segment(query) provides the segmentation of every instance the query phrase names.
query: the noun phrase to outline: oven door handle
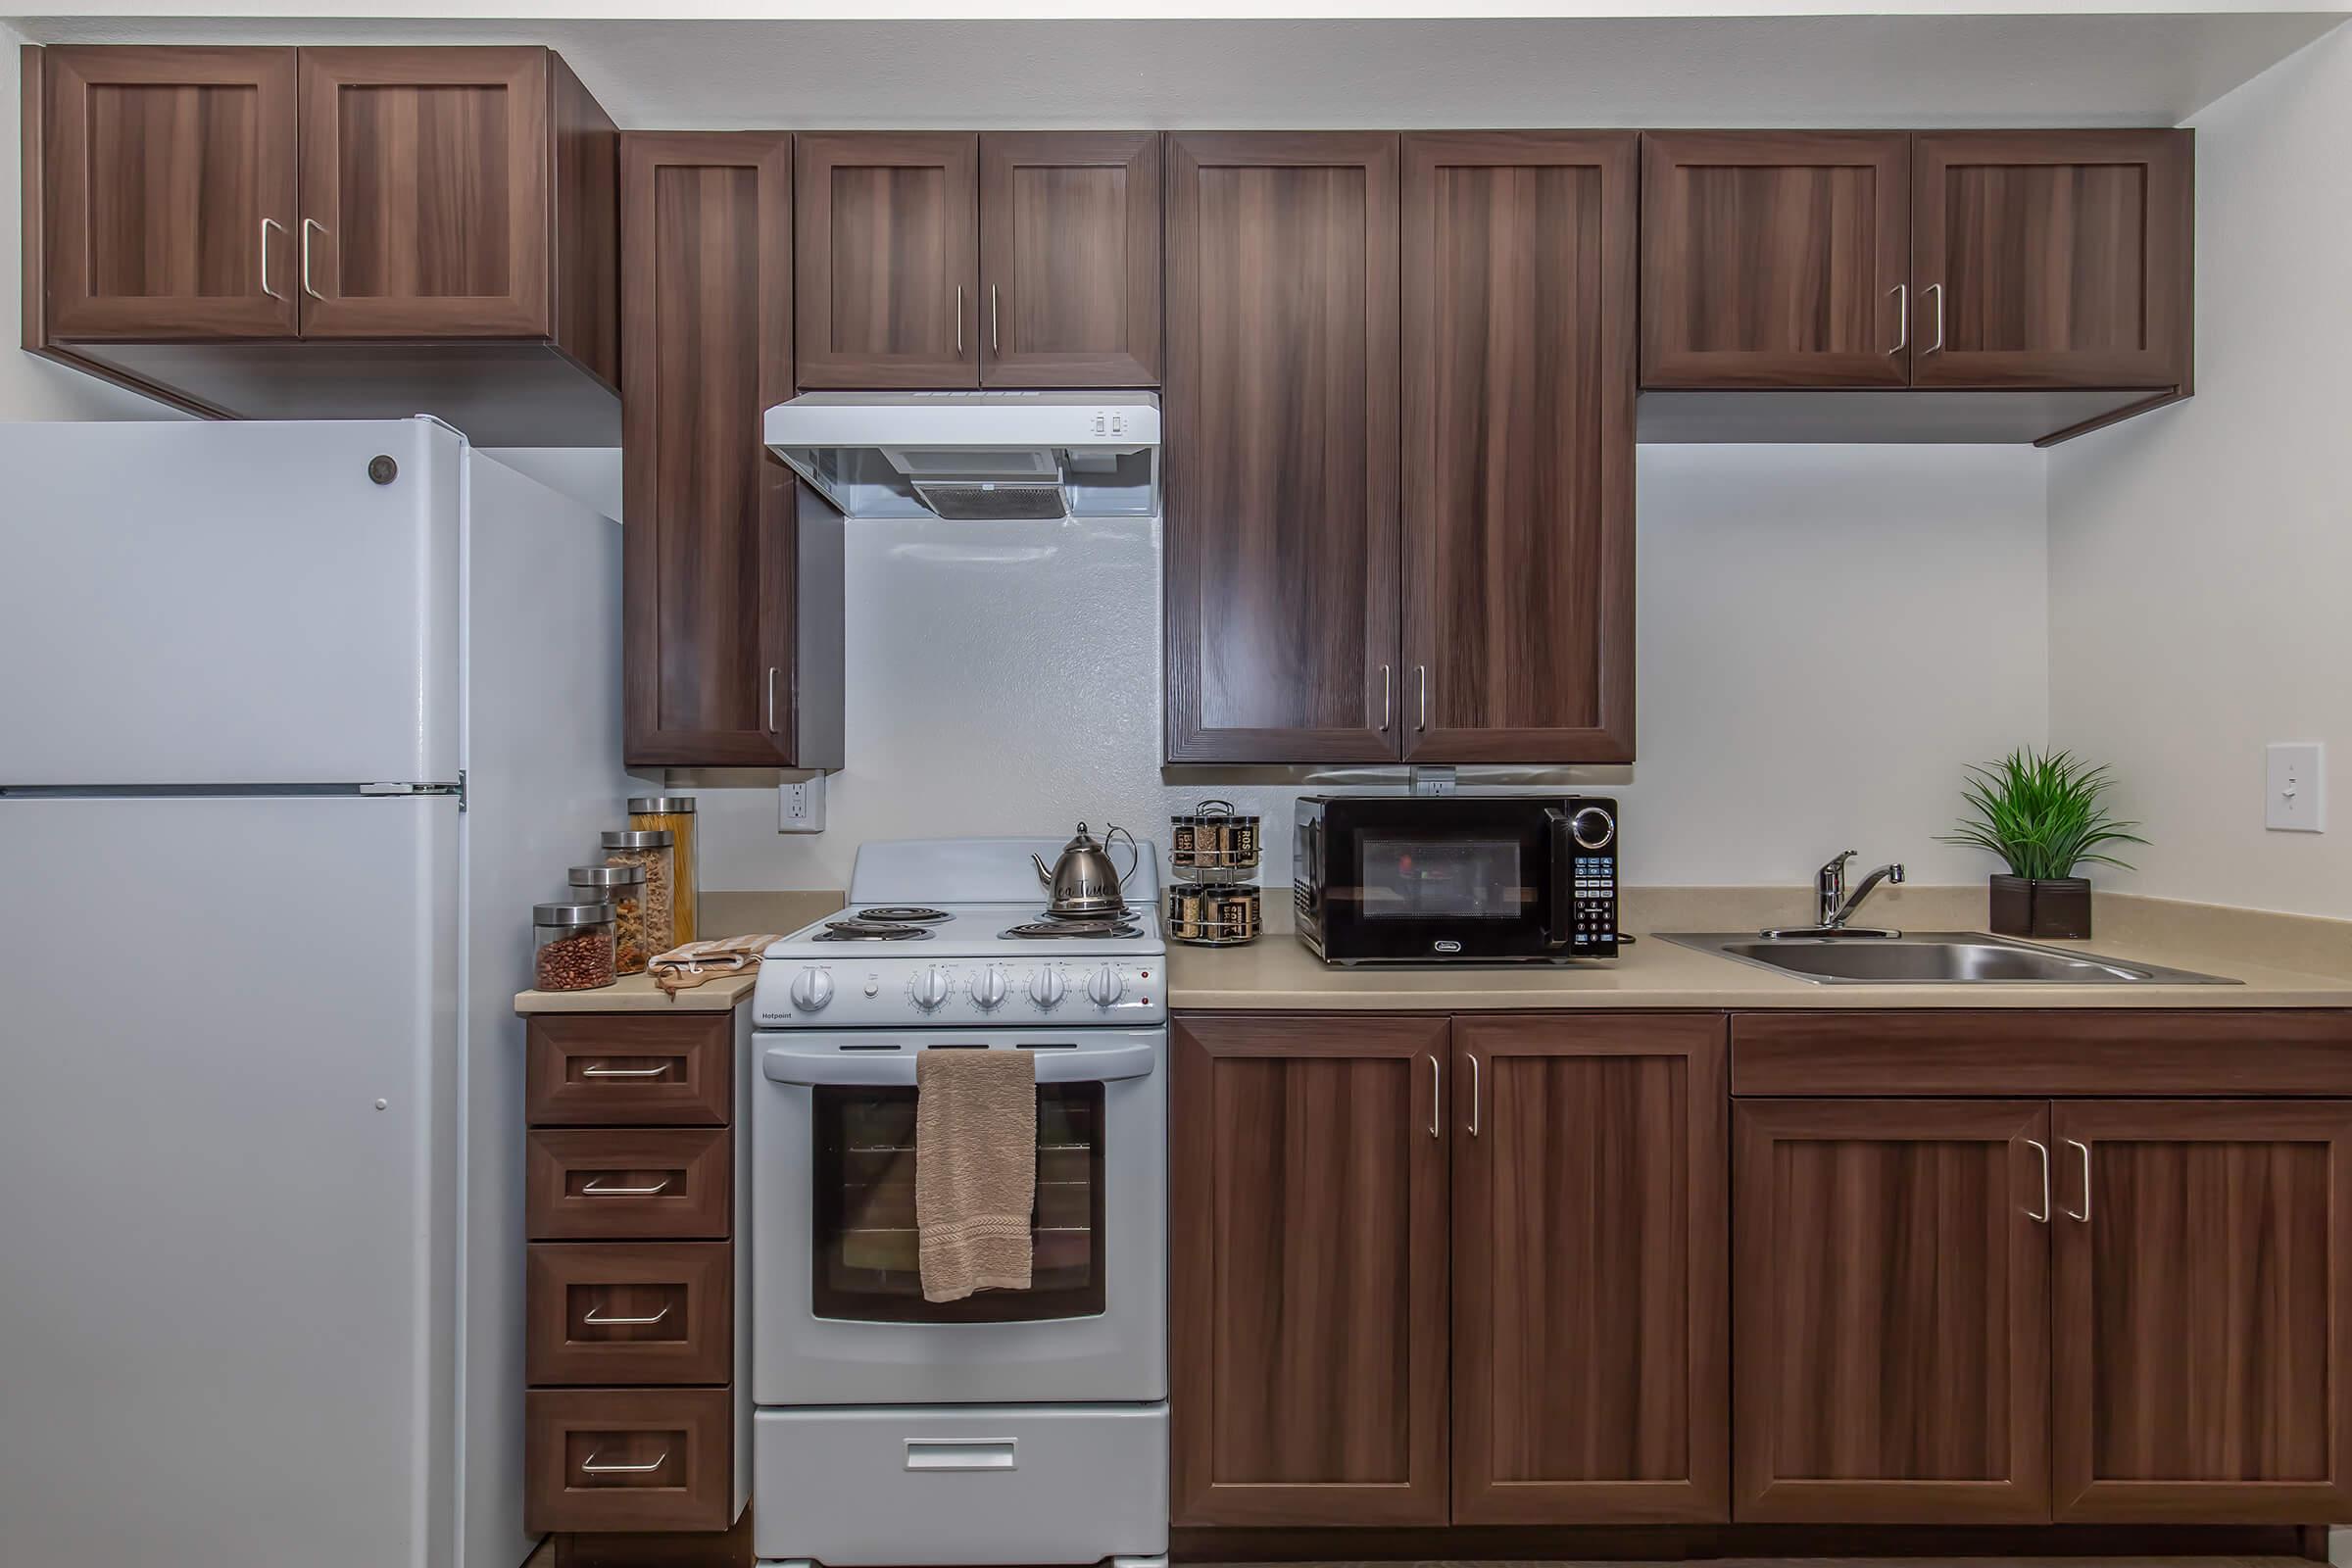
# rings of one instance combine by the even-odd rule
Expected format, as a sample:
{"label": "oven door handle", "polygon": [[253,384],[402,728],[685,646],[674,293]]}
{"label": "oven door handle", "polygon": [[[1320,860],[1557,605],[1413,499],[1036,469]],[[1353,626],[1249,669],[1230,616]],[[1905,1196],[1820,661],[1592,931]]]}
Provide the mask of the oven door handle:
{"label": "oven door handle", "polygon": [[1568,946],[1573,937],[1572,873],[1573,853],[1569,812],[1559,808],[1546,808],[1545,815],[1550,866],[1550,906],[1544,934],[1547,946],[1556,949]]}
{"label": "oven door handle", "polygon": [[[788,1046],[768,1048],[762,1055],[762,1075],[771,1082],[795,1086],[914,1087],[920,1051],[798,1051]],[[1105,1082],[1146,1077],[1154,1070],[1154,1051],[1149,1044],[1140,1044],[1090,1051],[1054,1049],[1030,1051],[1037,1083],[1044,1084]]]}

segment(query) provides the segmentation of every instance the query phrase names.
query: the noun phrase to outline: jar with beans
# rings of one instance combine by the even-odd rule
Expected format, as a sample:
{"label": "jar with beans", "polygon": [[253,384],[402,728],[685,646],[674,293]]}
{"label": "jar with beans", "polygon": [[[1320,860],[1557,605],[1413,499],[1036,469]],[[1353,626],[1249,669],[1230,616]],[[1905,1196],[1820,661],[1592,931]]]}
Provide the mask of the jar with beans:
{"label": "jar with beans", "polygon": [[599,902],[539,904],[534,906],[534,985],[539,991],[554,992],[594,989],[612,985],[615,979],[614,918],[612,904]]}
{"label": "jar with beans", "polygon": [[[644,908],[646,874],[641,867],[626,865],[591,865],[571,868],[567,875],[573,898],[584,902],[603,898],[612,905],[614,916],[616,972],[623,975],[642,973],[657,950],[657,938],[648,931]],[[659,951],[665,951],[667,943],[660,943]]]}
{"label": "jar with beans", "polygon": [[612,830],[601,835],[605,861],[608,866],[640,868],[644,875],[642,913],[644,939],[652,948],[649,958],[674,946],[675,914],[674,834],[668,830]]}

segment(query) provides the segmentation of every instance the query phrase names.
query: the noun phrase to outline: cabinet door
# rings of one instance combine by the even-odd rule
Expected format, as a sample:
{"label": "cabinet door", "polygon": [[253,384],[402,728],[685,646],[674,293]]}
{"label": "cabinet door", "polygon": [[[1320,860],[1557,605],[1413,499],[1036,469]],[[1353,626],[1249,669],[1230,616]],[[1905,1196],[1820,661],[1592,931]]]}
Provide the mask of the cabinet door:
{"label": "cabinet door", "polygon": [[1726,1020],[1720,1015],[1591,1015],[1460,1017],[1454,1021],[1452,1474],[1454,1522],[1508,1524],[1652,1523],[1727,1519],[1729,1432]]}
{"label": "cabinet door", "polygon": [[794,765],[795,643],[788,620],[796,600],[795,484],[789,470],[766,454],[760,431],[763,411],[791,395],[790,137],[784,132],[626,133],[622,147],[624,489],[624,709],[627,761],[652,765]]}
{"label": "cabinet door", "polygon": [[1372,132],[1183,133],[1169,137],[1165,599],[1168,761],[1392,761],[1399,759],[1399,680],[1397,137]]}
{"label": "cabinet door", "polygon": [[46,87],[40,141],[44,242],[38,270],[45,275],[48,335],[55,339],[292,337],[296,332],[295,50],[265,48],[59,46],[45,50]]}
{"label": "cabinet door", "polygon": [[2049,1519],[2048,1102],[1876,1100],[1734,1102],[1735,1517],[1742,1521],[2023,1523]]}
{"label": "cabinet door", "polygon": [[2179,130],[2066,130],[1923,133],[1914,139],[1914,385],[1944,387],[2174,387],[2187,381],[2191,318],[2193,132]]}
{"label": "cabinet door", "polygon": [[1643,134],[1642,379],[1646,388],[1869,387],[1906,385],[1912,311],[1907,297],[1911,244],[1908,138],[1899,132],[1647,132]]}
{"label": "cabinet door", "polygon": [[1403,138],[1404,644],[1401,725],[1406,759],[1434,763],[1632,761],[1634,753],[1634,483],[1636,142],[1632,133],[1415,132]]}
{"label": "cabinet door", "polygon": [[2058,1203],[2055,1235],[2053,1463],[2059,1521],[2342,1521],[2352,1515],[2352,1102],[2061,1102],[2055,1113]]}
{"label": "cabinet door", "polygon": [[1072,387],[1152,386],[1159,381],[1161,290],[1161,140],[1154,132],[1005,132],[980,136],[981,380],[990,387]]}
{"label": "cabinet door", "polygon": [[968,388],[978,385],[980,318],[977,203],[978,136],[960,132],[802,133],[798,138],[797,271],[801,385],[811,388]]}
{"label": "cabinet door", "polygon": [[547,335],[550,331],[552,216],[549,51],[533,47],[354,47],[300,50],[300,103],[303,231],[298,245],[305,337],[414,338]]}
{"label": "cabinet door", "polygon": [[1428,1525],[1447,1519],[1446,1429],[1447,1269],[1446,1238],[1446,1135],[1440,1102],[1447,1025],[1444,1018],[1295,1014],[1179,1018],[1172,1029],[1170,1359],[1175,1520],[1178,1524]]}

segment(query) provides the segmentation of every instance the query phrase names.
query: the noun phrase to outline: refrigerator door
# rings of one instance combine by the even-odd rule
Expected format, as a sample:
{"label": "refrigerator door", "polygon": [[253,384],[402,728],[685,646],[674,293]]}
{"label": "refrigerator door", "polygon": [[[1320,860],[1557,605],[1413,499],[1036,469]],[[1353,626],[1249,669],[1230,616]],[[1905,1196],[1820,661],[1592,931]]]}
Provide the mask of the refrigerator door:
{"label": "refrigerator door", "polygon": [[0,473],[7,476],[0,530],[0,634],[20,676],[0,684],[0,785],[454,782],[458,773],[459,436],[422,418],[393,421],[0,423]]}
{"label": "refrigerator door", "polygon": [[455,1201],[458,805],[452,798],[0,800],[15,895],[0,903],[0,1250],[8,1279],[0,1294],[0,1560],[136,1568],[349,1562],[378,1568],[435,1568],[453,1561]]}

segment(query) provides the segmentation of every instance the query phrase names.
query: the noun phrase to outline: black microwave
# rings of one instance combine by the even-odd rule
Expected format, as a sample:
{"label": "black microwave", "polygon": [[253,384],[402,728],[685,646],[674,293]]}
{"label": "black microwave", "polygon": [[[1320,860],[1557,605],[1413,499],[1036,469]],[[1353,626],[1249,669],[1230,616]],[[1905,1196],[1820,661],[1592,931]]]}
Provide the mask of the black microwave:
{"label": "black microwave", "polygon": [[1298,936],[1325,961],[1338,964],[1546,961],[1616,956],[1618,814],[1615,800],[1576,796],[1458,796],[1303,797],[1297,804],[1293,854]]}

